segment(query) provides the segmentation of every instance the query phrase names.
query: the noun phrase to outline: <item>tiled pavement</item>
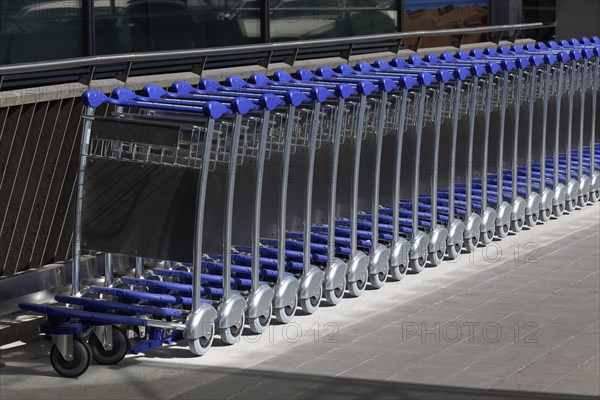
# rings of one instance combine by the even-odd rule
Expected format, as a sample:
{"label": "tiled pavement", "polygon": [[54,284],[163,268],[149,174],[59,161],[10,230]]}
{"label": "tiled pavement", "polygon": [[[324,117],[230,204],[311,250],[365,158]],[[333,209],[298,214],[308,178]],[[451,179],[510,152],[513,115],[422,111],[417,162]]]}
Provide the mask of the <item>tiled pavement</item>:
{"label": "tiled pavement", "polygon": [[472,257],[466,254],[457,262],[447,262],[436,268],[429,268],[418,276],[410,275],[402,282],[388,283],[381,290],[368,292],[358,299],[346,299],[338,307],[323,307],[314,315],[297,317],[290,325],[274,327],[260,337],[246,336],[234,347],[216,345],[205,358],[194,358],[185,347],[164,348],[142,356],[130,356],[117,366],[107,367],[92,365],[85,375],[75,380],[57,378],[48,361],[49,345],[37,337],[26,339],[27,343],[2,351],[2,360],[7,365],[0,369],[0,398],[130,398],[336,398],[397,397],[416,398],[565,398],[569,396],[600,396],[600,344],[599,331],[600,309],[600,205],[595,205],[497,242],[486,249],[478,249]]}

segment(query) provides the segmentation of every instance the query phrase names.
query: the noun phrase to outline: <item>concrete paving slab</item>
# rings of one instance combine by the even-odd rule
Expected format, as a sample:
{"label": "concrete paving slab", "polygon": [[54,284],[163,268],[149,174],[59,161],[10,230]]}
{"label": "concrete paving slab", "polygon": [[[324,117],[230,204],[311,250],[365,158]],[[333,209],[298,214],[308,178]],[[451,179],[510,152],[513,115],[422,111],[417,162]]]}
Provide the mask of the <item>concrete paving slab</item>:
{"label": "concrete paving slab", "polygon": [[[401,282],[388,283],[378,291],[370,290],[358,299],[346,299],[337,307],[323,307],[313,315],[296,317],[290,326],[275,325],[264,335],[243,337],[235,346],[217,345],[203,358],[193,357],[185,346],[174,346],[138,356],[128,356],[120,365],[109,367],[93,365],[86,374],[73,381],[57,377],[48,362],[49,343],[30,336],[19,342],[1,348],[0,397],[4,399],[187,398],[349,398],[382,397],[488,399],[529,398],[533,396],[550,399],[598,396],[600,306],[598,273],[600,266],[596,263],[600,236],[600,205],[594,205],[498,242],[503,254],[496,262],[486,261],[479,249],[471,256],[407,277]],[[513,249],[531,242],[538,244],[537,263],[527,264],[514,259]],[[456,342],[444,328],[469,323],[479,323],[472,344],[467,335]],[[503,331],[495,342],[482,333],[482,325],[494,323]],[[533,337],[527,336],[528,322],[536,324],[538,330]]]}

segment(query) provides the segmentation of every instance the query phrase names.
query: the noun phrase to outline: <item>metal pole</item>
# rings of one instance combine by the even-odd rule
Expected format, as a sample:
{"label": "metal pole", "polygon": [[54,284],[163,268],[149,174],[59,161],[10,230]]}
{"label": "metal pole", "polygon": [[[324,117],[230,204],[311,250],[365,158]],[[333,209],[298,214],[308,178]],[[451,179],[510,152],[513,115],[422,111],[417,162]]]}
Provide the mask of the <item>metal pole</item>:
{"label": "metal pole", "polygon": [[455,219],[455,192],[456,170],[457,147],[458,133],[458,129],[461,95],[463,82],[457,80],[455,88],[456,92],[453,105],[452,133],[451,146],[450,168],[449,175],[449,183],[448,187],[449,193],[449,219],[448,226],[452,225]]}
{"label": "metal pole", "polygon": [[526,170],[527,171],[526,182],[527,195],[529,196],[532,191],[532,185],[531,181],[532,175],[532,157],[533,135],[534,116],[535,96],[536,89],[537,69],[534,65],[531,69],[530,74],[529,100],[528,109],[528,130],[527,143]]}
{"label": "metal pole", "polygon": [[492,99],[493,83],[494,77],[491,75],[487,77],[487,83],[485,105],[485,122],[484,131],[483,154],[483,161],[481,178],[482,184],[482,214],[487,208],[488,204],[487,197],[488,199],[487,186],[488,164],[489,132],[490,134],[491,103]]}
{"label": "metal pole", "polygon": [[564,74],[565,64],[560,63],[558,70],[558,83],[556,103],[555,130],[554,157],[553,171],[554,175],[554,188],[558,187],[559,183],[559,164],[560,142],[560,132],[561,130],[560,125],[562,102],[562,98],[564,87]]}
{"label": "metal pole", "polygon": [[502,204],[504,200],[504,178],[503,180],[504,164],[503,155],[506,114],[508,91],[509,77],[509,72],[504,70],[502,78],[502,87],[499,129],[498,146],[497,183],[498,201],[498,205]]}
{"label": "metal pole", "polygon": [[262,194],[264,175],[264,167],[266,148],[266,140],[269,128],[270,112],[268,109],[263,109],[263,120],[260,133],[259,144],[256,163],[256,181],[254,201],[254,210],[252,218],[252,235],[251,239],[252,265],[251,288],[252,292],[256,292],[259,287],[259,262],[260,256],[259,252],[260,240],[260,226],[261,216]]}
{"label": "metal pole", "polygon": [[430,232],[434,232],[437,225],[437,208],[438,204],[437,195],[438,185],[439,151],[443,105],[445,90],[445,86],[444,82],[440,82],[438,88],[436,109],[435,122],[435,133],[433,149],[434,152],[433,157],[433,170],[431,180],[431,215],[432,213]]}
{"label": "metal pole", "polygon": [[580,91],[580,128],[578,148],[578,170],[580,180],[583,176],[583,149],[585,117],[585,106],[586,90],[588,74],[588,63],[587,59],[584,59],[581,66],[582,70],[582,81]]}
{"label": "metal pole", "polygon": [[547,64],[546,67],[544,79],[543,109],[542,128],[542,139],[540,159],[540,190],[543,192],[546,187],[546,165],[545,167],[546,159],[547,131],[547,121],[549,105],[549,89],[551,82],[551,74],[552,68],[550,64]]}
{"label": "metal pole", "polygon": [[341,134],[345,105],[345,99],[340,97],[337,104],[332,153],[332,163],[330,187],[329,207],[328,224],[329,222],[328,235],[328,262],[332,263],[335,257],[335,233],[336,211],[336,196],[337,182],[338,166]]}
{"label": "metal pole", "polygon": [[479,81],[477,76],[473,76],[471,84],[472,84],[472,88],[470,100],[470,111],[469,122],[468,145],[467,167],[466,178],[466,202],[467,218],[472,214],[472,180],[473,148],[475,128],[475,120],[477,104],[477,94]]}
{"label": "metal pole", "polygon": [[417,120],[415,151],[415,158],[412,200],[412,235],[413,239],[417,239],[418,228],[419,194],[420,172],[420,161],[421,145],[422,133],[424,122],[424,111],[426,91],[426,87],[422,84],[419,91],[419,102]]}
{"label": "metal pole", "polygon": [[357,249],[357,232],[358,204],[359,181],[360,171],[360,163],[362,143],[362,137],[364,126],[364,118],[366,102],[366,97],[363,93],[359,99],[359,112],[355,146],[354,151],[353,176],[351,186],[351,198],[350,235],[350,259],[356,257]]}
{"label": "metal pole", "polygon": [[567,156],[566,175],[566,179],[567,183],[570,181],[571,177],[572,146],[571,142],[572,138],[573,118],[574,97],[575,83],[576,78],[577,62],[576,60],[572,60],[571,70],[570,71],[569,94],[568,120],[567,139],[567,151],[566,158]]}
{"label": "metal pole", "polygon": [[210,161],[210,153],[212,145],[212,140],[214,131],[215,119],[209,118],[202,153],[202,162],[199,177],[196,202],[197,203],[195,226],[193,261],[194,267],[193,271],[192,292],[192,313],[198,311],[201,307],[201,275],[203,248],[203,234],[205,205],[206,203],[205,198],[208,181],[208,172]]}
{"label": "metal pole", "polygon": [[590,131],[590,174],[593,175],[595,170],[595,148],[596,126],[596,114],[598,86],[598,76],[600,69],[600,60],[598,56],[594,58],[593,70],[592,101],[592,116]]}
{"label": "metal pole", "polygon": [[313,186],[315,165],[316,149],[317,139],[321,105],[321,102],[313,101],[313,112],[311,124],[311,135],[308,150],[306,178],[306,191],[304,219],[304,237],[303,250],[304,268],[303,273],[308,273],[311,257],[311,235],[312,213],[312,208]]}
{"label": "metal pole", "polygon": [[523,71],[519,68],[517,72],[516,83],[517,91],[516,95],[515,104],[515,118],[513,138],[512,177],[512,198],[514,202],[517,199],[518,195],[518,177],[518,143],[520,119],[520,112],[522,93],[522,85]]}
{"label": "metal pole", "polygon": [[371,248],[373,252],[377,250],[378,246],[379,230],[378,226],[379,218],[379,198],[380,176],[383,141],[383,131],[385,123],[387,100],[387,92],[382,90],[380,96],[380,102],[379,117],[376,135],[376,147],[375,162],[373,174],[372,212],[372,235]]}
{"label": "metal pole", "polygon": [[397,243],[400,235],[399,222],[399,209],[400,197],[401,175],[401,165],[402,155],[403,139],[405,127],[405,122],[407,102],[408,92],[408,88],[402,88],[400,101],[401,103],[399,114],[396,138],[396,156],[394,168],[394,180],[393,205],[392,209],[393,223],[393,230],[394,244]]}
{"label": "metal pole", "polygon": [[92,121],[95,111],[93,107],[87,106],[84,112],[85,119],[84,119],[80,151],[80,159],[79,168],[77,176],[76,201],[74,226],[73,241],[72,279],[72,295],[78,294],[80,290],[81,250],[82,220],[85,177],[85,173],[90,147]]}
{"label": "metal pole", "polygon": [[112,253],[105,253],[105,286],[109,286],[112,285],[114,276],[113,256]]}
{"label": "metal pole", "polygon": [[288,109],[284,142],[284,146],[282,158],[282,164],[280,198],[280,203],[278,221],[278,271],[277,282],[281,283],[285,276],[285,253],[287,204],[288,181],[291,150],[292,133],[294,124],[294,120],[295,106],[290,105]]}
{"label": "metal pole", "polygon": [[230,152],[230,157],[227,170],[227,181],[225,213],[224,220],[223,243],[223,280],[222,284],[223,288],[222,302],[226,302],[230,297],[231,293],[231,252],[232,242],[233,220],[233,210],[235,190],[235,179],[237,167],[237,161],[242,119],[242,115],[238,113],[235,116],[234,128]]}

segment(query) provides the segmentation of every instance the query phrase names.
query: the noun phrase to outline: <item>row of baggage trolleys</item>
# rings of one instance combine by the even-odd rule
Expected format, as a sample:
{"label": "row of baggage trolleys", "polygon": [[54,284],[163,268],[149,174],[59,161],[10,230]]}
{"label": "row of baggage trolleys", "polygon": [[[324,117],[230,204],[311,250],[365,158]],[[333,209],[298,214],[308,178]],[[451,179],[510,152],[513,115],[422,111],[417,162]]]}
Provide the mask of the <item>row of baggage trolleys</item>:
{"label": "row of baggage trolleys", "polygon": [[[83,93],[84,111],[73,245],[72,294],[56,296],[57,305],[19,304],[22,309],[47,315],[39,330],[54,342],[50,355],[52,366],[62,376],[75,377],[85,373],[92,359],[99,364],[117,364],[129,352],[136,354],[184,340],[194,354],[205,355],[216,336],[229,345],[238,341],[246,326],[254,333],[264,333],[273,317],[282,324],[290,322],[298,309],[313,314],[323,301],[335,306],[346,297],[360,297],[367,287],[380,288],[389,280],[402,280],[409,271],[415,274],[491,242],[600,200],[600,144],[596,143],[597,94],[600,75],[600,39],[596,37],[472,51],[375,61],[287,73],[280,70],[269,77],[256,73],[246,80],[232,76],[221,82],[203,78],[196,86],[176,81],[169,89],[150,84],[137,92],[122,87],[107,96],[91,89]],[[140,244],[128,254],[119,245],[119,228],[130,236],[149,237],[144,219],[153,221],[163,214],[165,230],[185,231],[184,246],[162,234],[162,227],[149,235],[160,236],[162,250]],[[81,287],[80,278],[82,250],[105,251],[105,286]],[[113,253],[127,254],[135,265],[133,276],[113,277]],[[159,195],[184,205],[185,219],[169,218],[178,212],[160,203],[143,206]],[[178,192],[155,182],[166,173],[185,174]],[[133,196],[114,182],[115,171],[121,171],[116,180],[134,183],[146,196]],[[140,216],[106,227],[97,222],[115,214]],[[290,170],[301,162],[301,178],[292,178]],[[110,184],[97,189],[102,179]],[[114,235],[108,242],[97,239]]]}

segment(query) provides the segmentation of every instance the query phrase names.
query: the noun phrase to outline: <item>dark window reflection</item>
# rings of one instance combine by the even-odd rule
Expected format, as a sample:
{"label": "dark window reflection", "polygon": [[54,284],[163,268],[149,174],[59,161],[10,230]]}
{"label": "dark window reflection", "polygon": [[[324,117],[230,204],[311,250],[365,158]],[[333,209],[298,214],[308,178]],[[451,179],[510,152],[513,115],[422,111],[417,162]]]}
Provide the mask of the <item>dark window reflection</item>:
{"label": "dark window reflection", "polygon": [[81,0],[56,0],[52,1],[36,0],[0,0],[0,64],[5,64],[76,57],[83,56],[83,26],[81,4]]}
{"label": "dark window reflection", "polygon": [[246,2],[239,0],[107,0],[101,1],[95,0],[96,54],[105,54],[138,51],[150,51],[197,48],[253,43],[260,39],[259,7],[257,2],[256,7],[241,7]]}
{"label": "dark window reflection", "polygon": [[271,39],[275,41],[311,39],[329,37],[363,35],[395,32],[397,28],[397,0],[270,0],[271,19],[270,26]]}

